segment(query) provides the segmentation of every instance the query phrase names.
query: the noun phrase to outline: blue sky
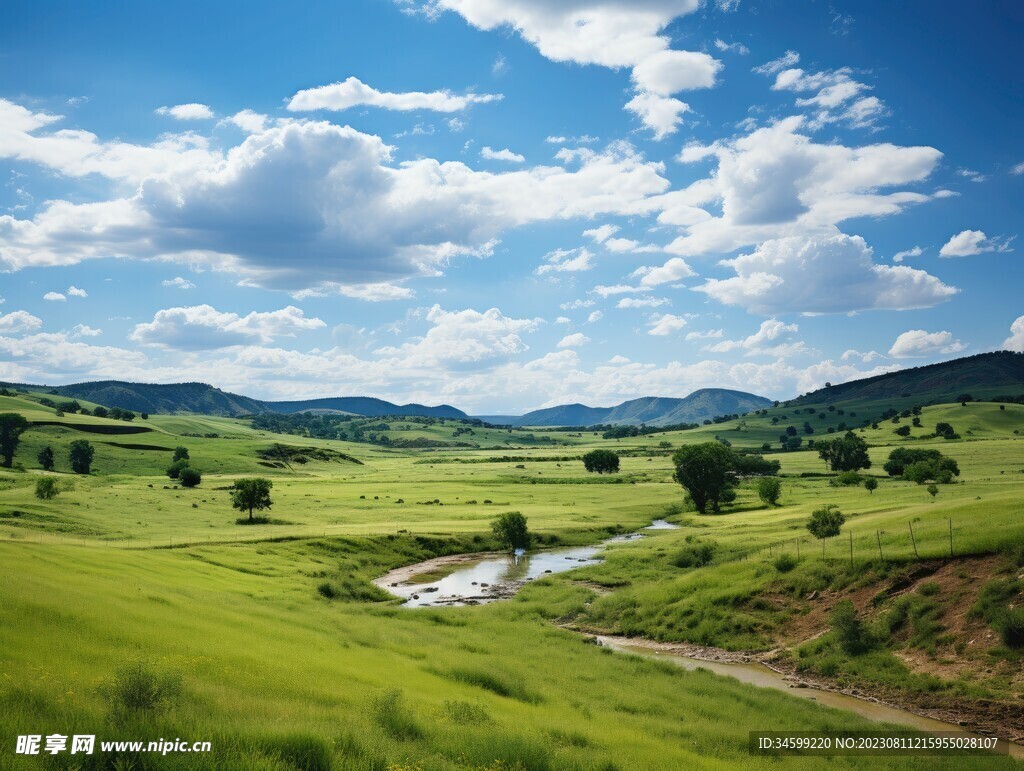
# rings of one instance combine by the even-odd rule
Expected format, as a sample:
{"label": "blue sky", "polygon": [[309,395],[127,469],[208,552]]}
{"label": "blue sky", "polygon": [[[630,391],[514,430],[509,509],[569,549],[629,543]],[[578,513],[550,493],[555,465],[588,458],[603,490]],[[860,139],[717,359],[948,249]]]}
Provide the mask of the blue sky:
{"label": "blue sky", "polygon": [[573,400],[603,406],[641,395],[683,396],[699,387],[731,387],[783,398],[832,382],[987,350],[1024,348],[1021,247],[1024,157],[1023,12],[1019,3],[714,0],[435,0],[280,3],[4,3],[0,20],[0,380],[55,383],[112,378],[162,382],[197,380],[266,399],[365,394],[402,401],[447,402],[476,413],[516,412]]}

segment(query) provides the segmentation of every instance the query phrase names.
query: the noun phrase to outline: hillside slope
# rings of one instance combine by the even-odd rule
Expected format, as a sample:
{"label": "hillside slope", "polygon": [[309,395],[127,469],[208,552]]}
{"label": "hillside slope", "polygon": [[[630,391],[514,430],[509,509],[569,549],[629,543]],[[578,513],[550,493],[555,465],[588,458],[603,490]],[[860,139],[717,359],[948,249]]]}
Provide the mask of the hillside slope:
{"label": "hillside slope", "polygon": [[365,416],[401,415],[438,417],[459,419],[468,417],[466,413],[449,405],[427,406],[414,403],[400,405],[372,397],[329,397],[308,400],[269,402],[262,403],[267,410],[285,413],[303,412],[313,410],[328,410]]}

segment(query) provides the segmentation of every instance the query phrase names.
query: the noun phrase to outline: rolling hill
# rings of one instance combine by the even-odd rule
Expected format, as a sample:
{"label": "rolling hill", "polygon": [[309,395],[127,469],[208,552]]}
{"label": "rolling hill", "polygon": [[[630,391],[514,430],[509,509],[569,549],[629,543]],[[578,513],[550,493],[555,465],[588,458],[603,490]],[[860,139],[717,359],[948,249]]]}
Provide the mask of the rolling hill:
{"label": "rolling hill", "polygon": [[911,400],[922,405],[959,401],[961,396],[969,394],[976,399],[999,396],[1024,395],[1024,353],[997,351],[899,371],[825,387],[791,400],[790,404],[796,405],[829,404],[838,402]]}
{"label": "rolling hill", "polygon": [[270,402],[263,402],[264,411],[288,413],[329,410],[336,412],[367,416],[402,415],[440,417],[457,419],[468,417],[466,413],[448,405],[440,405],[432,407],[414,403],[400,405],[372,397],[330,397],[307,400]]}

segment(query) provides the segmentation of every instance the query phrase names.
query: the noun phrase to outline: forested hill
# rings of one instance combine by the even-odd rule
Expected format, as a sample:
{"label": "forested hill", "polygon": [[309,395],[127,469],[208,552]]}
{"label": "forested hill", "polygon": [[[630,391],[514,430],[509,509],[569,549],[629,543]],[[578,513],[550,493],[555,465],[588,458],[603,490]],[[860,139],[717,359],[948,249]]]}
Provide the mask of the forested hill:
{"label": "forested hill", "polygon": [[312,411],[330,411],[371,417],[392,415],[427,416],[459,419],[468,417],[467,414],[449,405],[427,406],[415,403],[400,405],[372,397],[334,397],[307,400],[270,402],[262,403],[267,410],[285,413]]}
{"label": "forested hill", "polygon": [[897,399],[911,399],[921,405],[960,401],[966,396],[978,399],[1006,396],[1024,395],[1024,353],[999,351],[970,356],[930,365],[905,369],[869,378],[824,387],[792,400],[790,404],[822,404],[851,401],[889,401]]}

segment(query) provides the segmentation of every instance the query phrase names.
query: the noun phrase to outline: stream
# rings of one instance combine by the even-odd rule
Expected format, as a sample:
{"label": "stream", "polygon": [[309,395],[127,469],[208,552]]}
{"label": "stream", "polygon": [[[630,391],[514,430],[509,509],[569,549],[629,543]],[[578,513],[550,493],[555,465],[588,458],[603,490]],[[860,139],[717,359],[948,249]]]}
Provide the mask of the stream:
{"label": "stream", "polygon": [[[374,581],[377,586],[404,600],[403,607],[446,607],[479,605],[513,597],[526,583],[550,574],[560,573],[600,562],[599,553],[608,545],[627,542],[645,537],[642,531],[610,538],[596,545],[511,554],[497,553],[455,555],[439,558],[393,570]],[[964,727],[919,715],[913,712],[867,699],[812,687],[795,687],[792,680],[760,663],[715,661],[693,658],[669,651],[663,651],[619,637],[596,636],[600,643],[616,651],[664,659],[689,670],[701,668],[756,686],[786,691],[790,695],[815,701],[823,705],[852,712],[870,720],[907,726],[924,731],[974,735]],[[675,529],[679,527],[663,520],[656,520],[643,530]],[[1009,743],[1010,757],[1024,758],[1024,745]]]}

